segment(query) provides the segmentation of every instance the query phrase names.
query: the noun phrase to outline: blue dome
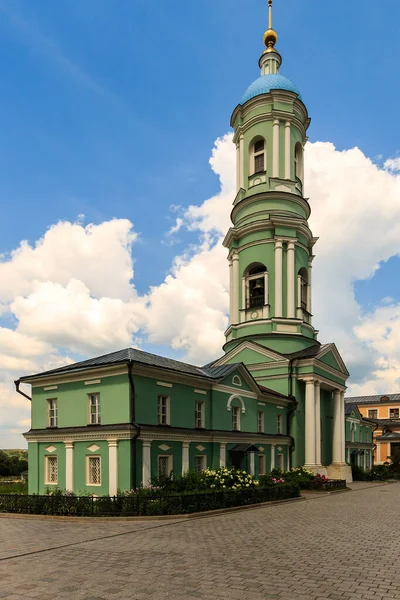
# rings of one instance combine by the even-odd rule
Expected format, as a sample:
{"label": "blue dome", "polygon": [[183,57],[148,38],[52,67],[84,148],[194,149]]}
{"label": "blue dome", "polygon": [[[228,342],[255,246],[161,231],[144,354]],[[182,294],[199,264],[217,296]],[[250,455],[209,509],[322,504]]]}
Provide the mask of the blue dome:
{"label": "blue dome", "polygon": [[287,78],[279,74],[269,74],[260,77],[251,84],[241,99],[240,104],[243,104],[252,98],[256,97],[256,96],[268,93],[274,89],[295,92],[301,100],[301,95],[299,90],[295,84]]}

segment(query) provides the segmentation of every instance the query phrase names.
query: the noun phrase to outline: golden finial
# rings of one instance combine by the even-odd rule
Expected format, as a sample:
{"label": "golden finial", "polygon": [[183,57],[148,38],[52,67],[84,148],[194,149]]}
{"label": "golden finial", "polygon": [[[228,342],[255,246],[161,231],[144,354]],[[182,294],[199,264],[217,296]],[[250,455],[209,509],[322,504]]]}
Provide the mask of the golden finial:
{"label": "golden finial", "polygon": [[265,52],[276,52],[274,47],[278,39],[278,35],[277,34],[272,27],[272,8],[273,0],[268,0],[269,24],[268,29],[264,35],[264,43],[267,48]]}

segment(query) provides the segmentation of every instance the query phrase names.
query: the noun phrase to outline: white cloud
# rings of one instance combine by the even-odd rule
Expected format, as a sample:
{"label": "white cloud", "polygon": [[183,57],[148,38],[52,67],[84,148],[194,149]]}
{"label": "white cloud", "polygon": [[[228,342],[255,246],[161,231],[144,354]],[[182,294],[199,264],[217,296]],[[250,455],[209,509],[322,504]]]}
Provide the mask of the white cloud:
{"label": "white cloud", "polygon": [[386,160],[383,167],[389,171],[396,173],[400,172],[400,157],[395,158]]}

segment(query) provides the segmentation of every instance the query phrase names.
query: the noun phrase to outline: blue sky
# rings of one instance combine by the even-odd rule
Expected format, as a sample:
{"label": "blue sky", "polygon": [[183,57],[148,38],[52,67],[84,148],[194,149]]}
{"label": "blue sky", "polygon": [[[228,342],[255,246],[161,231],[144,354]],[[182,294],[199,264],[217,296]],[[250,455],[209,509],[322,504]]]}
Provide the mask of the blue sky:
{"label": "blue sky", "polygon": [[[217,179],[207,165],[214,139],[228,130],[230,113],[246,87],[258,74],[257,60],[262,50],[261,37],[267,22],[266,0],[204,0],[192,3],[180,0],[167,4],[149,0],[116,3],[104,0],[40,0],[0,0],[0,60],[2,76],[0,111],[0,195],[4,209],[0,227],[1,250],[5,252],[16,246],[21,239],[36,240],[50,223],[84,214],[87,221],[99,222],[112,217],[129,217],[143,236],[136,253],[136,284],[140,291],[161,281],[174,255],[186,246],[190,235],[182,233],[176,246],[168,248],[160,243],[174,218],[169,205],[197,204],[217,189]],[[358,145],[370,158],[395,156],[400,150],[396,128],[390,125],[396,121],[400,80],[397,76],[399,53],[395,23],[400,19],[400,5],[394,0],[387,1],[383,10],[372,0],[354,0],[350,3],[285,0],[275,0],[274,23],[280,35],[279,49],[284,58],[282,72],[299,84],[312,117],[310,140],[330,140],[340,149]]]}
{"label": "blue sky", "polygon": [[[99,354],[130,344],[202,365],[220,354],[227,320],[228,294],[226,252],[212,234],[214,226],[220,237],[226,229],[235,182],[233,145],[228,134],[231,114],[249,84],[259,76],[258,59],[263,49],[262,37],[267,25],[267,0],[177,0],[168,4],[153,0],[39,0],[0,0],[0,198],[0,435],[9,447],[21,445],[20,433],[29,427],[29,408],[12,393],[12,380],[24,374],[58,365],[70,358]],[[400,5],[396,0],[376,1],[274,0],[274,26],[279,33],[278,49],[283,57],[282,73],[297,83],[310,114],[307,191],[311,201],[314,234],[319,236],[314,264],[314,304],[322,341],[336,341],[352,373],[352,394],[399,391],[400,383],[400,287],[400,146],[397,123],[400,86],[398,28]],[[183,221],[175,236],[168,235],[178,216]],[[1,410],[13,404],[13,412]]]}

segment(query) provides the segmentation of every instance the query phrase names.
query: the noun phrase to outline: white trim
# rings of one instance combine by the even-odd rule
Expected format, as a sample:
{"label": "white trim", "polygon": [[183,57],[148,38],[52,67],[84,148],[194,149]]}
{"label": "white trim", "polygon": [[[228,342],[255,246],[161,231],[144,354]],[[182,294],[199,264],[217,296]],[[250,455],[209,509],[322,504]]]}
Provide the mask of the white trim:
{"label": "white trim", "polygon": [[241,402],[242,410],[243,415],[246,411],[246,409],[245,404],[243,400],[239,395],[235,394],[233,394],[229,399],[227,405],[227,410],[230,411],[231,409],[231,403],[234,399],[238,399]]}
{"label": "white trim", "polygon": [[157,385],[160,386],[170,388],[174,387],[172,383],[157,381]]}
{"label": "white trim", "polygon": [[220,467],[225,467],[226,465],[226,444],[221,442],[220,445]]}
{"label": "white trim", "polygon": [[[234,375],[232,379],[232,383],[233,385],[242,386],[242,382],[240,377],[238,375]],[[235,380],[235,379],[239,381],[238,382],[236,381]]]}
{"label": "white trim", "polygon": [[285,124],[285,179],[290,180],[291,178],[291,125],[290,121],[286,121]]}
{"label": "white trim", "polygon": [[182,475],[189,471],[189,447],[190,443],[188,442],[182,442]]}
{"label": "white trim", "polygon": [[44,391],[58,390],[58,386],[56,385],[52,386],[50,386],[42,388],[44,389]]}
{"label": "white trim", "polygon": [[198,389],[194,389],[194,393],[205,395],[207,395],[207,391],[205,390]]}
{"label": "white trim", "polygon": [[65,489],[69,491],[74,491],[74,475],[73,471],[74,459],[74,441],[65,441],[65,462],[66,476]]}
{"label": "white trim", "polygon": [[97,379],[95,380],[86,381],[85,380],[84,385],[90,385],[101,384],[101,379]]}
{"label": "white trim", "polygon": [[273,121],[273,141],[272,172],[272,177],[279,177],[279,165],[280,161],[279,152],[279,145],[280,127],[280,123],[278,119],[274,118]]}
{"label": "white trim", "polygon": [[270,470],[272,471],[275,467],[275,444],[271,444],[270,446],[271,450],[271,466]]}
{"label": "white trim", "polygon": [[279,318],[283,316],[283,243],[281,239],[276,239],[275,242],[275,297],[274,316]]}
{"label": "white trim", "polygon": [[257,399],[260,394],[261,393],[257,394],[246,390],[241,389],[239,390],[235,388],[231,388],[231,387],[219,384],[218,384],[213,387],[213,391],[218,391],[227,393],[228,394],[232,394],[234,395],[240,393],[240,395],[246,397],[250,398]]}
{"label": "white trim", "polygon": [[151,446],[152,440],[148,439],[146,440],[142,440],[142,486],[146,486],[149,484],[151,477]]}
{"label": "white trim", "polygon": [[[45,455],[44,458],[44,484],[47,485],[58,485],[59,481],[59,466],[58,455]],[[49,481],[49,465],[51,461],[55,461],[53,460],[55,459],[57,467],[57,476],[56,481]]]}
{"label": "white trim", "polygon": [[[101,487],[102,483],[102,464],[101,455],[86,455],[86,486],[95,487]],[[90,480],[90,470],[89,466],[90,462],[94,459],[99,459],[99,464],[100,466],[99,470],[100,478],[100,482],[98,483],[91,483]]]}
{"label": "white trim", "polygon": [[114,497],[117,493],[118,485],[118,440],[114,439],[110,439],[108,442],[109,473],[109,495]]}

